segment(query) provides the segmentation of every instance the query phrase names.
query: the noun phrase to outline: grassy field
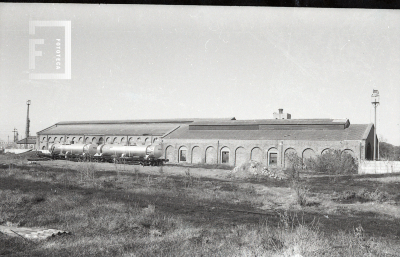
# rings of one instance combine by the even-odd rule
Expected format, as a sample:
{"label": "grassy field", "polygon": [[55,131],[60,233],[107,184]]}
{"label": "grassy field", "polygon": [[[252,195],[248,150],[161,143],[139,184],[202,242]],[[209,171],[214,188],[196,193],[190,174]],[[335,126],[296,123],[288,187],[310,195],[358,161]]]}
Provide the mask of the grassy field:
{"label": "grassy field", "polygon": [[274,179],[261,176],[239,176],[226,169],[214,169],[210,167],[180,167],[176,166],[150,167],[96,163],[79,163],[63,161],[52,161],[28,165],[25,157],[2,155],[0,159],[0,225],[53,228],[68,231],[73,234],[48,239],[43,241],[31,241],[18,237],[10,237],[0,234],[0,255],[11,256],[400,256],[400,175],[326,176],[303,173],[297,183],[286,179]]}

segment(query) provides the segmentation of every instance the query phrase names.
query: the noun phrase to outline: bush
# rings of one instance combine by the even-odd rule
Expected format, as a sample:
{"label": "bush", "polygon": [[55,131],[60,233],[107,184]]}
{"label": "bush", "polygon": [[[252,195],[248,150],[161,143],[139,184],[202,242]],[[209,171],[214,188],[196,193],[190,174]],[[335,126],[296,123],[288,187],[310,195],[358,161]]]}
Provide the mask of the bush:
{"label": "bush", "polygon": [[313,159],[308,160],[308,167],[316,172],[332,174],[340,175],[347,174],[356,174],[358,171],[358,164],[355,158],[354,158],[349,154],[343,153],[339,150],[331,150],[326,153],[321,155],[320,155]]}
{"label": "bush", "polygon": [[298,180],[299,178],[299,173],[301,169],[302,171],[303,166],[302,159],[296,154],[298,153],[290,153],[285,156],[288,160],[288,166],[286,170],[286,175],[289,177],[287,178],[294,180],[292,179]]}

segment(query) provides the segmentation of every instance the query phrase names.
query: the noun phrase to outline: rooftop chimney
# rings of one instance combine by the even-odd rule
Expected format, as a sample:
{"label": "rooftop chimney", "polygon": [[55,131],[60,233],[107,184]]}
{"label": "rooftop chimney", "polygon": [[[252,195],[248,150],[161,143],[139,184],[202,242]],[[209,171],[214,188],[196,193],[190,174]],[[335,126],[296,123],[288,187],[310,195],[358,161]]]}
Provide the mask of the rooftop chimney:
{"label": "rooftop chimney", "polygon": [[273,118],[276,119],[291,119],[291,114],[287,113],[283,113],[283,109],[282,108],[277,110],[279,111],[278,113],[274,112],[273,114]]}

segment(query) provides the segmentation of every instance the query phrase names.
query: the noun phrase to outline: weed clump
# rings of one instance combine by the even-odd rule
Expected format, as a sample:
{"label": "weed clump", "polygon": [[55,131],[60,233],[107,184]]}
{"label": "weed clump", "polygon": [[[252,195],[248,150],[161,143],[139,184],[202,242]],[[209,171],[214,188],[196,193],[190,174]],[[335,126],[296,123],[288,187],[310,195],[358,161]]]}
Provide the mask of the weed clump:
{"label": "weed clump", "polygon": [[363,188],[358,191],[357,192],[352,190],[346,190],[341,193],[335,193],[333,197],[333,201],[334,200],[347,203],[354,202],[385,202],[390,200],[394,197],[393,196],[386,192],[377,189],[374,191],[368,191],[367,189]]}

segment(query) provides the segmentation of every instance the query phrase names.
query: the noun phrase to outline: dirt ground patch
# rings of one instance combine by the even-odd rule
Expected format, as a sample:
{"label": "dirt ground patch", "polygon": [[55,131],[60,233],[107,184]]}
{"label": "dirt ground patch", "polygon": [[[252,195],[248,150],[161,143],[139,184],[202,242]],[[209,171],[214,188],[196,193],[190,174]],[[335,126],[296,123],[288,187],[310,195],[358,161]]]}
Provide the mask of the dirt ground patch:
{"label": "dirt ground patch", "polygon": [[[31,165],[23,162],[0,170],[0,190],[2,202],[0,224],[7,222],[29,227],[42,226],[70,231],[75,235],[65,239],[67,256],[76,255],[75,249],[78,242],[88,249],[83,255],[108,256],[113,253],[118,256],[134,252],[143,252],[137,256],[160,255],[174,256],[183,249],[187,256],[194,251],[199,257],[216,251],[225,256],[241,256],[241,246],[256,252],[248,256],[281,256],[298,241],[291,239],[305,227],[308,235],[298,235],[303,239],[318,233],[319,242],[318,251],[328,251],[326,257],[342,252],[341,256],[361,256],[364,250],[355,238],[355,233],[361,228],[365,241],[373,238],[384,245],[387,253],[394,252],[392,244],[400,245],[400,212],[396,186],[397,180],[378,181],[375,177],[349,176],[302,176],[300,181],[306,193],[307,205],[298,205],[296,192],[289,181],[260,177],[232,178],[230,170],[171,166],[149,167],[104,163],[80,163],[57,160]],[[335,197],[343,196],[345,190],[357,192],[361,190],[371,192],[384,189],[391,200],[347,203],[336,201]],[[32,246],[38,255],[49,256],[59,253],[61,241],[51,241]],[[17,239],[0,238],[0,243],[9,244],[8,251],[13,251],[17,248],[26,249]],[[347,247],[336,249],[333,244],[345,245],[350,242],[356,244],[350,254]],[[304,256],[320,256],[300,247]],[[378,247],[376,251],[383,254],[382,248],[372,244],[368,247]],[[123,248],[113,248],[116,239]],[[349,239],[329,239],[340,235]],[[275,236],[266,231],[280,231]],[[263,240],[268,240],[260,251]],[[271,235],[269,239],[262,238],[266,235]],[[254,244],[255,237],[261,240]],[[248,236],[254,240],[245,241]],[[109,245],[102,250],[101,245]]]}

